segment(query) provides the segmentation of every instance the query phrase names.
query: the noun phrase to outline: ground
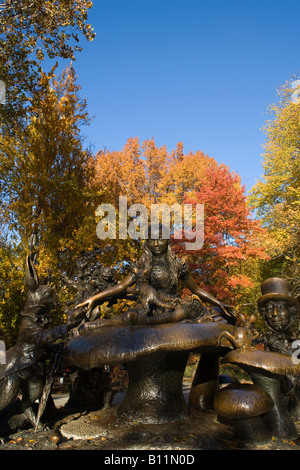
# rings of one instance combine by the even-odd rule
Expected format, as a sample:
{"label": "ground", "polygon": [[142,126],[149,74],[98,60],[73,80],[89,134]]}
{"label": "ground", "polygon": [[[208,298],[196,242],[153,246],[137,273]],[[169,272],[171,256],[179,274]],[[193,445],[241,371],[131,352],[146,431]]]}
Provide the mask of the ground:
{"label": "ground", "polygon": [[[123,397],[126,386],[126,381],[123,376],[121,382],[121,392],[116,394],[111,407],[103,410],[81,413],[72,413],[67,411],[64,406],[68,398],[65,387],[56,385],[53,396],[57,410],[53,419],[44,421],[48,427],[45,431],[37,432],[30,428],[7,434],[0,438],[0,450],[12,450],[16,451],[35,450],[57,451],[62,450],[100,450],[105,454],[109,451],[156,451],[177,452],[181,451],[190,452],[221,450],[300,450],[300,420],[295,422],[298,433],[298,439],[291,441],[274,438],[269,442],[258,445],[244,445],[235,438],[231,426],[220,423],[215,411],[198,411],[191,408],[189,418],[178,423],[158,424],[120,423],[117,418],[117,409]],[[187,403],[197,360],[190,360],[191,371],[187,370],[183,384],[183,392]],[[241,382],[248,382],[248,377],[237,368],[226,369],[220,372],[236,375]]]}
{"label": "ground", "polygon": [[296,422],[299,437],[294,441],[288,441],[275,438],[265,444],[255,445],[243,445],[234,436],[231,427],[220,423],[214,411],[201,411],[191,410],[190,417],[182,422],[162,424],[142,424],[136,423],[128,424],[118,421],[116,414],[118,403],[109,408],[92,412],[69,414],[65,411],[64,407],[58,408],[56,418],[52,423],[48,421],[48,429],[44,431],[35,433],[33,429],[27,429],[3,436],[0,450],[71,450],[134,451],[138,450],[155,451],[187,451],[192,452],[200,450],[300,450],[300,421]]}

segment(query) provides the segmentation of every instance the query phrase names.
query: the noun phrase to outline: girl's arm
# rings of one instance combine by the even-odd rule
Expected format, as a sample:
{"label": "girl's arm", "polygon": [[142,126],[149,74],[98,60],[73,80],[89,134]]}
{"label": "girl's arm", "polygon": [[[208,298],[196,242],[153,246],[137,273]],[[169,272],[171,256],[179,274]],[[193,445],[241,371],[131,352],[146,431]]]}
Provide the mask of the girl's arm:
{"label": "girl's arm", "polygon": [[87,307],[91,310],[108,298],[112,298],[117,297],[125,291],[129,287],[135,283],[135,278],[133,274],[128,274],[122,281],[116,285],[109,287],[103,291],[102,291],[76,306],[76,308]]}
{"label": "girl's arm", "polygon": [[190,273],[182,279],[185,285],[192,293],[197,295],[202,301],[211,303],[213,305],[219,308],[223,314],[225,314],[224,318],[230,323],[235,323],[236,319],[236,313],[234,308],[226,305],[217,300],[217,299],[199,287],[194,280]]}

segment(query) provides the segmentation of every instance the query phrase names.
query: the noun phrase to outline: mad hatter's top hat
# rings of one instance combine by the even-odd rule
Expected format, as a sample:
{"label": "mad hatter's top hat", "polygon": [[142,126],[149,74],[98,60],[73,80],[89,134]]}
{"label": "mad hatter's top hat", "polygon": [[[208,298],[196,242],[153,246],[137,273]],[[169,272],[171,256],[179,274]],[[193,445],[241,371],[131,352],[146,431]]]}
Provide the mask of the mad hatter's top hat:
{"label": "mad hatter's top hat", "polygon": [[262,296],[258,299],[257,304],[258,308],[263,307],[268,301],[273,300],[283,300],[294,306],[299,307],[298,300],[292,296],[291,292],[291,288],[289,282],[281,278],[274,277],[267,280],[263,282],[261,286],[261,290]]}

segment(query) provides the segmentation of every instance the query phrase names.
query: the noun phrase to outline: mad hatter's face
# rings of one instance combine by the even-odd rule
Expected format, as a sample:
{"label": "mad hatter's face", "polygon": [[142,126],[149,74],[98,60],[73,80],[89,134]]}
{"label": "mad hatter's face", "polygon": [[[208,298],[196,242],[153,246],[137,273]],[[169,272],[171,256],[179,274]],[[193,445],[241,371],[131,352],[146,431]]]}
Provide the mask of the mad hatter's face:
{"label": "mad hatter's face", "polygon": [[270,300],[260,309],[266,323],[271,329],[275,331],[280,332],[284,331],[289,325],[291,320],[290,309],[290,305],[286,302],[282,300]]}

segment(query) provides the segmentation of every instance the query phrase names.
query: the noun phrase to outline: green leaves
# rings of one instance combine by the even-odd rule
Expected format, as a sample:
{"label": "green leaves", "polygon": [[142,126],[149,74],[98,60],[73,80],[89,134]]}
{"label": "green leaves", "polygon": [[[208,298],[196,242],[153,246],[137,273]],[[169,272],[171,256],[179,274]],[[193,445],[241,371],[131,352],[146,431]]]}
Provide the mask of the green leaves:
{"label": "green leaves", "polygon": [[0,66],[1,74],[0,79],[5,82],[9,99],[7,105],[0,107],[0,124],[3,132],[13,132],[19,128],[26,126],[26,120],[28,109],[29,99],[36,95],[39,78],[39,68],[46,57],[53,59],[58,57],[75,60],[75,54],[83,49],[79,46],[80,35],[91,41],[94,37],[93,28],[87,23],[88,10],[92,7],[92,2],[84,0],[60,0],[50,1],[14,0],[6,0],[0,12]]}

